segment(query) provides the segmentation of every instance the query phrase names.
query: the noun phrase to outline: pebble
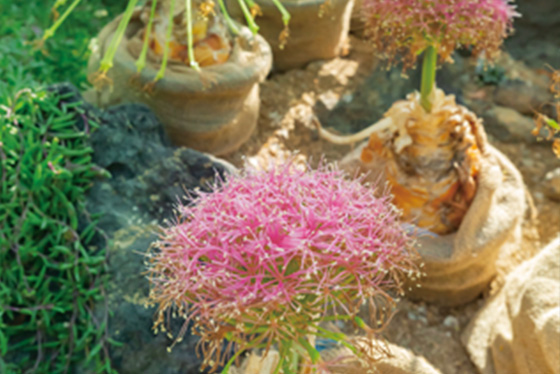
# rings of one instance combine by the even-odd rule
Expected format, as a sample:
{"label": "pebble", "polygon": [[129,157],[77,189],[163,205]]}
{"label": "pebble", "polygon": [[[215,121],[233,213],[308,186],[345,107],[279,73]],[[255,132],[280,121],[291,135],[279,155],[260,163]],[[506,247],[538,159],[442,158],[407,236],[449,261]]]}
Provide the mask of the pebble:
{"label": "pebble", "polygon": [[534,161],[532,159],[528,158],[524,158],[521,162],[522,165],[530,168],[534,167]]}
{"label": "pebble", "polygon": [[319,95],[319,99],[328,110],[333,110],[336,106],[340,100],[340,96],[331,90],[329,90]]}
{"label": "pebble", "polygon": [[535,123],[532,117],[522,115],[514,109],[503,106],[494,106],[485,112],[483,116],[484,120],[484,126],[488,133],[492,135],[499,140],[508,142],[513,141],[536,142],[537,140],[535,136],[533,136],[532,131],[535,127]]}
{"label": "pebble", "polygon": [[528,115],[533,115],[534,109],[540,107],[551,100],[551,95],[546,88],[537,85],[530,81],[512,80],[498,86],[494,94],[494,101],[495,103],[515,110],[520,113]]}
{"label": "pebble", "polygon": [[550,199],[556,201],[560,201],[560,168],[556,168],[545,175],[544,182],[544,194]]}
{"label": "pebble", "polygon": [[544,194],[539,191],[535,191],[537,192],[534,192],[533,197],[534,195],[535,200],[540,201],[544,200]]}
{"label": "pebble", "polygon": [[347,93],[343,95],[341,99],[344,103],[349,103],[353,100],[354,96],[352,93]]}
{"label": "pebble", "polygon": [[459,331],[460,328],[458,319],[456,317],[449,315],[444,319],[443,324],[446,327],[451,328],[456,331]]}

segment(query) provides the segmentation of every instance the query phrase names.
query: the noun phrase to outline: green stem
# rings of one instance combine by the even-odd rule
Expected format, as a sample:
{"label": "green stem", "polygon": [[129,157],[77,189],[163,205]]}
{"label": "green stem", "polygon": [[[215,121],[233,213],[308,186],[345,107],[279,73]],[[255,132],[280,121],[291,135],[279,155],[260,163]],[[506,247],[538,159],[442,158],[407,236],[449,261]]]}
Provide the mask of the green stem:
{"label": "green stem", "polygon": [[198,71],[201,70],[195,58],[194,53],[193,36],[192,13],[192,5],[191,0],[185,0],[186,13],[187,35],[187,43],[188,55],[191,67]]}
{"label": "green stem", "polygon": [[67,0],[57,0],[53,6],[53,10],[55,10],[62,6],[64,6],[66,4]]}
{"label": "green stem", "polygon": [[[80,2],[82,0],[75,0],[58,19],[51,27],[44,32],[42,39],[44,41],[53,36],[55,32],[58,28],[65,20],[74,9]],[[57,2],[55,5],[55,9],[60,6],[66,2]]]}
{"label": "green stem", "polygon": [[170,0],[170,10],[169,15],[168,26],[166,31],[166,35],[164,48],[164,52],[161,65],[159,70],[154,79],[154,83],[158,81],[164,77],[169,55],[170,43],[172,34],[174,13],[175,0]]}
{"label": "green stem", "polygon": [[142,50],[140,55],[136,63],[138,73],[141,72],[145,66],[146,60],[149,44],[149,40],[151,33],[157,2],[157,0],[153,0],[148,23],[145,33]]}
{"label": "green stem", "polygon": [[258,25],[254,22],[254,19],[244,0],[238,0],[238,3],[242,11],[247,22],[248,28],[252,31],[253,35],[256,35],[259,29]]}
{"label": "green stem", "polygon": [[231,18],[231,17],[227,11],[225,4],[223,0],[218,0],[218,2],[219,6],[228,26],[234,35],[238,35],[240,31],[239,30],[235,23]]}
{"label": "green stem", "polygon": [[129,22],[132,16],[135,7],[138,0],[130,0],[130,1],[124,13],[115,33],[112,38],[108,48],[105,53],[100,63],[100,71],[105,74],[113,65],[113,60],[119,45],[123,37]]}
{"label": "green stem", "polygon": [[232,365],[240,354],[244,352],[242,350],[238,350],[231,358],[227,363],[223,369],[221,373],[222,374],[228,374],[230,369]]}
{"label": "green stem", "polygon": [[436,67],[437,61],[437,52],[434,46],[429,46],[424,52],[422,72],[421,85],[421,105],[427,112],[431,112],[432,107],[431,96],[432,92],[435,88]]}
{"label": "green stem", "polygon": [[280,0],[272,0],[273,3],[281,13],[284,26],[288,26],[289,22],[291,17],[289,13],[286,9],[281,3]]}
{"label": "green stem", "polygon": [[300,360],[300,356],[295,347],[292,347],[291,351],[290,349],[289,359],[286,363],[288,364],[287,371],[287,373],[296,374],[298,373],[298,365]]}

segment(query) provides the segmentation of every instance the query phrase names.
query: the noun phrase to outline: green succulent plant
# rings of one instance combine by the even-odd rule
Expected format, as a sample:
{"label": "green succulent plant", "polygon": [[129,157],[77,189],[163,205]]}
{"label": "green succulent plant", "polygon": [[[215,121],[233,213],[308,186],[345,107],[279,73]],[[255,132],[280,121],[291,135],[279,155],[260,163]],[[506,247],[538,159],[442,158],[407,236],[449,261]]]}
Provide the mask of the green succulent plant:
{"label": "green succulent plant", "polygon": [[[13,374],[26,373],[49,374],[70,373],[73,366],[84,361],[99,373],[113,373],[107,349],[111,342],[107,329],[107,313],[101,317],[94,314],[93,305],[104,300],[106,264],[105,248],[93,248],[92,242],[100,232],[97,228],[98,216],[88,214],[85,208],[85,195],[95,178],[107,174],[92,163],[92,149],[88,144],[88,137],[97,125],[80,114],[79,104],[45,91],[26,89],[19,92],[5,105],[0,105],[0,372]],[[77,119],[84,122],[81,129],[76,126]]]}
{"label": "green succulent plant", "polygon": [[[102,79],[113,65],[113,60],[118,47],[124,35],[135,8],[138,4],[139,0],[129,0],[128,5],[119,24],[114,36],[100,64],[99,75]],[[142,51],[136,63],[137,68],[139,72],[143,70],[146,64],[146,59],[149,43],[149,38],[158,3],[167,5],[169,10],[169,19],[173,20],[176,3],[182,0],[151,0],[145,5],[150,5],[150,15],[143,46]],[[193,27],[192,21],[193,7],[193,0],[183,0],[185,4],[185,20],[187,40],[187,46],[190,66],[196,70],[201,70],[194,56]],[[252,0],[237,0],[247,22],[249,28],[255,35],[259,29],[254,19],[258,13],[258,5]],[[50,38],[74,10],[81,0],[74,0],[57,19],[50,28],[45,31],[42,38],[43,42]],[[164,76],[169,56],[169,43],[174,22],[168,22],[162,63],[159,71],[155,78],[156,82]],[[235,35],[239,33],[239,29],[230,17],[223,0],[218,0],[219,11],[224,18],[231,32]],[[287,29],[291,16],[279,0],[271,0],[280,12],[285,26]],[[54,11],[66,4],[68,0],[57,0],[52,7]],[[212,0],[205,0],[205,6],[213,8],[214,4]]]}

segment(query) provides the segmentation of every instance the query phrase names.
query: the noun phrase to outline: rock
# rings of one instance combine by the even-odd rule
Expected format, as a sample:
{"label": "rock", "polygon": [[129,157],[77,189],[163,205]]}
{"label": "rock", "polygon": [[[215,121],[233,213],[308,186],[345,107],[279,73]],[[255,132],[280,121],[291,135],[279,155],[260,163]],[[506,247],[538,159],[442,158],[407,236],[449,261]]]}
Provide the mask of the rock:
{"label": "rock", "polygon": [[560,168],[556,168],[546,174],[544,182],[544,192],[547,197],[552,200],[560,201]]}
{"label": "rock", "polygon": [[[114,368],[121,374],[135,374],[139,373],[154,374],[174,374],[179,373],[190,374],[199,373],[201,361],[195,354],[195,347],[198,341],[197,337],[187,333],[183,341],[175,346],[170,353],[166,350],[174,341],[168,338],[165,333],[154,334],[151,328],[155,311],[154,307],[146,308],[145,303],[149,290],[148,282],[145,275],[144,257],[140,253],[145,253],[155,238],[153,234],[155,228],[147,225],[133,226],[117,231],[114,236],[114,243],[109,252],[110,264],[109,268],[110,280],[107,291],[109,309],[113,315],[109,318],[109,331],[113,339],[124,344],[120,347],[111,346],[111,355]],[[176,334],[182,326],[182,322],[175,319],[171,325],[171,330]],[[99,314],[102,308],[98,308]]]}
{"label": "rock", "polygon": [[[114,369],[121,374],[189,374],[199,373],[201,360],[196,357],[195,346],[199,339],[190,333],[168,354],[167,348],[174,342],[164,334],[154,335],[152,328],[154,308],[145,306],[150,286],[145,274],[144,255],[156,238],[157,226],[172,215],[174,205],[178,202],[189,203],[186,191],[196,194],[196,190],[207,190],[218,174],[222,178],[237,171],[232,165],[222,160],[190,149],[171,146],[165,135],[163,127],[147,107],[133,104],[117,106],[102,112],[88,104],[83,104],[77,109],[82,115],[77,125],[83,128],[95,121],[100,128],[91,135],[91,143],[94,150],[93,160],[98,165],[110,171],[112,178],[96,182],[89,191],[86,206],[90,213],[101,213],[99,227],[105,231],[107,238],[99,235],[93,244],[99,247],[107,245],[107,239],[112,243],[108,250],[108,275],[107,300],[109,312],[109,335],[116,341],[121,342],[123,346],[111,345],[109,351]],[[71,85],[63,84],[50,87],[51,91],[71,95],[64,102],[73,103],[83,100],[77,90]],[[101,320],[106,312],[105,303],[101,301],[93,310]],[[176,332],[182,327],[182,320],[172,320],[170,330]],[[73,372],[80,374],[91,373],[90,368],[83,364]]]}
{"label": "rock", "polygon": [[546,88],[536,85],[529,81],[517,80],[508,80],[498,86],[494,92],[494,101],[496,104],[510,108],[522,114],[529,115],[533,115],[535,110],[540,109],[547,103],[552,100],[552,95]]}
{"label": "rock", "polygon": [[323,93],[319,95],[318,99],[325,107],[329,111],[334,109],[338,103],[340,99],[340,96],[331,90],[328,91]]}
{"label": "rock", "polygon": [[506,50],[510,51],[516,58],[524,61],[537,69],[542,69],[544,64],[547,63],[556,68],[560,67],[560,50],[558,47],[558,41],[560,37],[560,2],[547,0],[516,0],[517,11],[523,16],[515,19],[514,24],[516,30],[513,36],[507,39],[505,44]]}
{"label": "rock", "polygon": [[530,117],[521,115],[520,113],[515,110],[508,107],[500,106],[493,106],[482,115],[484,122],[484,128],[489,134],[501,141],[510,142],[516,141],[527,142],[537,142],[536,138],[532,135],[531,131],[535,128],[534,120]]}
{"label": "rock", "polygon": [[[188,148],[172,146],[166,136],[162,125],[147,106],[139,104],[118,105],[102,112],[84,103],[88,110],[87,116],[94,118],[99,125],[99,129],[92,134],[91,140],[94,151],[93,161],[110,172],[112,176],[110,183],[112,190],[102,195],[91,193],[89,201],[91,210],[108,212],[103,229],[113,231],[126,225],[122,212],[135,205],[139,210],[136,215],[150,221],[156,217],[159,221],[171,217],[175,205],[179,202],[187,202],[184,191],[192,191],[196,189],[207,190],[217,173],[222,178],[229,173],[235,173],[235,167],[223,160]],[[118,224],[117,228],[109,226],[109,222]]]}
{"label": "rock", "polygon": [[[515,23],[530,24],[544,31],[550,29],[555,30],[554,26],[560,26],[560,17],[557,15],[560,14],[560,2],[547,0],[519,0],[515,2],[518,6],[518,10],[523,16]],[[555,32],[558,32],[557,28]]]}
{"label": "rock", "polygon": [[354,89],[351,93],[346,93],[341,96],[336,93],[323,93],[313,107],[313,111],[324,128],[333,128],[342,133],[355,133],[370,125],[380,119],[393,102],[402,98],[407,94],[417,89],[419,71],[415,70],[410,72],[414,79],[402,79],[402,69],[396,67],[388,71],[384,69],[377,69],[365,78],[362,84]]}
{"label": "rock", "polygon": [[458,319],[455,317],[450,315],[446,317],[443,322],[443,325],[456,331],[460,331],[460,327]]}

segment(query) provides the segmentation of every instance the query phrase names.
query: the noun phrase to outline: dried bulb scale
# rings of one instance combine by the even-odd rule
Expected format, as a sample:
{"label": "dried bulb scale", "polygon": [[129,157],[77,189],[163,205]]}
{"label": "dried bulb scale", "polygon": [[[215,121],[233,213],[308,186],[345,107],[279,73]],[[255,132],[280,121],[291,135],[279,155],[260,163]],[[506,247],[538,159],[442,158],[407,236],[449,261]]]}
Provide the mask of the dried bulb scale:
{"label": "dried bulb scale", "polygon": [[416,93],[409,95],[407,99],[395,103],[386,114],[386,118],[392,118],[392,126],[384,131],[372,134],[367,145],[362,151],[361,160],[366,163],[379,163],[393,194],[395,205],[403,211],[402,219],[439,234],[445,234],[457,230],[476,192],[476,182],[481,158],[486,141],[485,133],[480,122],[474,114],[456,103],[453,95],[445,96],[442,90],[436,90],[432,111],[428,113],[420,105],[420,95]]}

